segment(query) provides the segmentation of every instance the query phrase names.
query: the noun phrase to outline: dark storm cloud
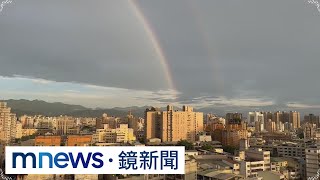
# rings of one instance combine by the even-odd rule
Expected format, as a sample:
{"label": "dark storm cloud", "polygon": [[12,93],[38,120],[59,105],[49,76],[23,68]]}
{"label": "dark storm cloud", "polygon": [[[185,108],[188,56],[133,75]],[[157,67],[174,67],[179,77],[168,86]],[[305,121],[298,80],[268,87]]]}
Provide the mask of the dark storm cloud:
{"label": "dark storm cloud", "polygon": [[[228,99],[245,98],[257,99],[284,104],[291,102],[318,105],[320,100],[319,70],[320,14],[316,8],[303,0],[279,0],[258,1],[254,0],[196,1],[155,1],[139,0],[138,3],[158,37],[167,57],[176,87],[180,93],[176,101],[183,103],[206,103],[222,101],[220,97]],[[92,3],[85,1],[49,1],[16,1],[0,15],[0,75],[12,76],[16,74],[58,81],[77,82],[105,86],[156,91],[168,88],[161,66],[141,24],[134,15],[128,1],[99,1]],[[164,93],[157,93],[153,99],[162,102],[171,102],[172,98],[158,98]]]}
{"label": "dark storm cloud", "polygon": [[89,84],[136,89],[155,89],[166,88],[166,83],[163,75],[163,71],[140,23],[134,15],[132,9],[126,1],[99,1],[92,3],[85,1],[57,1],[47,2],[46,1],[17,1],[0,16],[0,32],[1,36],[0,49],[0,69],[1,75],[11,76],[15,74],[59,81],[88,83]]}
{"label": "dark storm cloud", "polygon": [[[145,11],[155,24],[158,33],[168,55],[170,65],[175,69],[173,73],[179,88],[192,97],[196,97],[200,94],[213,94],[218,96],[235,97],[263,97],[272,98],[279,103],[283,103],[294,100],[311,103],[315,101],[318,103],[320,87],[317,82],[320,54],[319,48],[320,36],[320,15],[316,8],[302,0],[270,1],[258,1],[252,0],[238,1],[234,0],[222,1],[208,1],[190,1],[184,4],[176,1],[169,7],[163,2],[156,2],[144,1]],[[177,7],[186,11],[177,11]]]}

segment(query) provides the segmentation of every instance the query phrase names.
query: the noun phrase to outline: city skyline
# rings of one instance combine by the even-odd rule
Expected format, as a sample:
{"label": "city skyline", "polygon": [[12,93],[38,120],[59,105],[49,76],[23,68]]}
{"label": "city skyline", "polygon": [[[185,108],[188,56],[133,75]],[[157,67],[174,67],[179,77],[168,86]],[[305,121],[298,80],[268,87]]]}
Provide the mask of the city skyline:
{"label": "city skyline", "polygon": [[179,106],[183,104],[199,107],[214,106],[224,107],[237,106],[243,107],[281,105],[296,108],[320,108],[317,80],[320,54],[317,49],[320,38],[316,33],[320,31],[319,13],[313,5],[303,1],[277,1],[259,2],[248,0],[246,1],[205,2],[181,1],[167,3],[161,2],[134,1],[98,2],[90,4],[80,0],[75,7],[73,2],[41,2],[33,3],[16,1],[4,8],[0,15],[0,32],[3,36],[0,45],[0,84],[6,84],[0,91],[1,99],[39,99],[51,102],[60,102],[83,105],[89,107],[118,107],[173,104]]}
{"label": "city skyline", "polygon": [[[285,112],[265,112],[261,113],[249,112],[247,120],[241,113],[226,113],[225,118],[210,114],[204,114],[198,111],[194,111],[193,107],[185,106],[180,110],[168,105],[166,110],[155,108],[145,109],[145,118],[134,116],[130,110],[126,116],[118,117],[111,116],[105,113],[97,117],[50,116],[30,115],[16,116],[6,102],[0,102],[0,140],[1,145],[0,152],[0,168],[3,169],[5,164],[11,159],[6,154],[11,151],[4,147],[15,145],[13,148],[27,146],[43,147],[48,146],[80,148],[84,146],[107,147],[125,146],[130,147],[138,146],[145,149],[149,146],[184,146],[184,162],[186,166],[184,175],[162,175],[161,179],[177,179],[168,177],[184,177],[181,179],[198,179],[203,176],[211,177],[220,175],[236,177],[240,179],[244,177],[262,179],[303,179],[316,176],[319,165],[319,142],[320,136],[319,117],[312,114],[304,116],[304,120],[300,125],[301,118],[300,113],[295,111]],[[131,175],[122,176],[114,175],[109,171],[107,175],[100,174],[58,175],[62,179],[84,179],[84,177],[91,177],[88,179],[108,179],[112,177],[117,180],[123,177],[130,179]],[[55,173],[51,171],[46,172],[47,174],[27,174],[31,171],[16,174],[7,170],[5,175],[19,179],[56,179]],[[146,176],[139,175],[141,180]],[[214,167],[215,165],[225,165],[220,167]],[[22,162],[27,160],[23,157]],[[188,165],[193,166],[191,170]],[[190,165],[190,158],[193,158]],[[25,166],[21,170],[26,170]]]}

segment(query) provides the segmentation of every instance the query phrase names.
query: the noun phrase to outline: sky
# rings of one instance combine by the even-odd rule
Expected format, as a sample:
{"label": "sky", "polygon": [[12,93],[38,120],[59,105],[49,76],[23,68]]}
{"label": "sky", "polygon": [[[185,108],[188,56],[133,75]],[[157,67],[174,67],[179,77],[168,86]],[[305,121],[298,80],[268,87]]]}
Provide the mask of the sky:
{"label": "sky", "polygon": [[315,4],[311,4],[306,0],[270,0],[266,1],[248,0],[205,0],[199,1],[187,0],[165,1],[131,0],[103,1],[67,0],[46,1],[34,0],[12,0],[12,4],[6,4],[0,13],[0,99],[37,99],[53,102],[60,102],[83,105],[89,107],[121,107],[150,105],[159,106],[167,104],[181,105],[185,104],[197,107],[224,106],[265,106],[281,104],[293,107],[320,107],[320,85],[319,81],[320,53],[320,12]]}

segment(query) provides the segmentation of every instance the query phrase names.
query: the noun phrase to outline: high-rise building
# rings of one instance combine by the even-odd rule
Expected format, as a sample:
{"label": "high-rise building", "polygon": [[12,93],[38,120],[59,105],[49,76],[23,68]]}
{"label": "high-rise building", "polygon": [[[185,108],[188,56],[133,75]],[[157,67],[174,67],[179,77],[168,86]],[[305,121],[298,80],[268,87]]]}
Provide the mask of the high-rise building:
{"label": "high-rise building", "polygon": [[127,120],[128,127],[133,129],[137,129],[137,123],[138,125],[137,120],[138,119],[134,118],[133,114],[132,116],[132,113],[130,109],[129,113],[126,118]]}
{"label": "high-rise building", "polygon": [[225,146],[239,147],[241,138],[242,139],[247,139],[248,137],[247,125],[246,124],[244,121],[235,121],[230,120],[225,129],[221,131],[221,138],[220,142]]}
{"label": "high-rise building", "polygon": [[276,131],[276,124],[277,123],[273,122],[270,118],[265,125],[266,132],[267,131],[270,133],[272,133]]}
{"label": "high-rise building", "polygon": [[317,116],[313,114],[308,114],[310,115],[305,115],[304,117],[304,121],[305,123],[316,124],[317,128],[320,128],[319,123],[320,123],[319,120],[319,116]]}
{"label": "high-rise building", "polygon": [[226,123],[225,124],[226,120],[224,118],[218,117],[212,114],[207,114],[206,119],[207,117],[205,125],[205,131],[209,132],[213,132],[216,129],[222,129],[224,128]]}
{"label": "high-rise building", "polygon": [[149,109],[146,109],[145,114],[145,132],[144,130],[145,136],[145,141],[146,141],[153,138],[160,138],[161,136],[161,126],[160,126],[162,119],[162,111],[158,108],[153,107]]}
{"label": "high-rise building", "polygon": [[134,117],[131,112],[130,110],[129,113],[127,116],[128,128],[134,129],[133,130],[135,135],[138,136],[139,132],[142,131],[143,131],[144,123],[144,119],[142,118]]}
{"label": "high-rise building", "polygon": [[222,145],[225,146],[239,147],[241,138],[242,139],[247,139],[248,137],[248,135],[247,124],[243,121],[239,119],[235,119],[233,120],[229,120],[228,125],[227,123],[225,127],[221,127],[217,128],[212,132],[211,131],[212,138],[213,140],[221,142]]}
{"label": "high-rise building", "polygon": [[304,138],[305,140],[309,140],[313,139],[315,130],[315,126],[314,128],[315,125],[310,123],[307,123],[303,125],[304,129],[303,127],[304,131]]}
{"label": "high-rise building", "polygon": [[264,118],[264,114],[260,112],[249,112],[248,114],[247,121],[248,125],[252,127],[255,127],[255,130],[258,132],[260,132],[264,130],[265,128]]}
{"label": "high-rise building", "polygon": [[203,131],[203,113],[199,112],[194,112],[192,107],[187,106],[183,106],[182,111],[174,110],[173,106],[167,106],[167,111],[161,111],[155,108],[147,109],[145,113],[145,136],[146,140],[153,138],[160,138],[164,142],[176,142],[182,140],[187,140],[192,142],[196,140],[196,134]]}
{"label": "high-rise building", "polygon": [[276,112],[275,112],[272,120],[275,122],[276,126],[276,131],[280,131],[281,129],[281,124],[283,121],[283,116],[282,112],[278,111]]}
{"label": "high-rise building", "polygon": [[[275,122],[276,126],[276,130],[278,131],[282,131],[287,128],[284,128],[284,126],[290,127],[291,126],[290,123],[290,113],[288,112],[281,112],[279,111],[275,112],[272,120]],[[299,119],[299,125],[300,123],[300,117]]]}
{"label": "high-rise building", "polygon": [[210,124],[216,124],[216,123],[225,125],[226,124],[226,120],[224,118],[216,116],[215,114],[210,113],[206,115],[205,124],[204,122],[205,126],[210,126]]}
{"label": "high-rise building", "polygon": [[300,113],[296,111],[290,111],[289,116],[289,123],[292,123],[292,130],[299,128],[300,128]]}
{"label": "high-rise building", "polygon": [[282,116],[283,114],[282,119],[283,124],[284,123],[288,122],[289,124],[290,120],[290,113],[288,112],[282,112]]}
{"label": "high-rise building", "polygon": [[236,113],[238,112],[234,113],[227,113],[226,116],[226,124],[227,124],[229,120],[239,119],[242,120],[243,116],[242,118],[242,113]]}
{"label": "high-rise building", "polygon": [[264,121],[265,127],[266,125],[269,120],[273,120],[273,113],[271,112],[263,112],[264,117]]}
{"label": "high-rise building", "polygon": [[15,139],[16,129],[16,123],[17,119],[15,114],[11,113],[11,108],[7,107],[7,103],[4,102],[0,102],[0,141],[2,141],[6,143],[9,143]]}

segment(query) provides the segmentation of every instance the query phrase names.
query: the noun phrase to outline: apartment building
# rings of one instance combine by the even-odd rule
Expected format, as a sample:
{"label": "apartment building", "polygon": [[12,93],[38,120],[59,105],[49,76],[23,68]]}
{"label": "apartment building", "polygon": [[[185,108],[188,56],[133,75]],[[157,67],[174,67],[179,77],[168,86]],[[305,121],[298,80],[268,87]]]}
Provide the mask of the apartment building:
{"label": "apartment building", "polygon": [[244,151],[240,151],[238,157],[235,157],[235,160],[238,160],[240,164],[240,175],[244,176],[246,178],[253,178],[258,177],[258,172],[265,171],[270,171],[270,152],[268,151],[263,151],[262,149],[250,148]]}
{"label": "apartment building", "polygon": [[128,128],[128,124],[120,124],[119,127],[114,129],[110,128],[108,124],[104,124],[104,129],[97,129],[95,134],[92,137],[93,144],[94,143],[125,143],[129,142],[136,141],[136,136],[134,135],[134,131],[132,128]]}
{"label": "apartment building", "polygon": [[229,120],[225,127],[222,127],[218,129],[216,129],[211,133],[212,135],[212,139],[216,141],[218,141],[222,143],[222,145],[226,146],[239,147],[240,141],[242,139],[247,139],[248,137],[248,132],[246,124],[244,121],[236,119],[234,120]]}
{"label": "apartment building", "polygon": [[79,134],[79,130],[76,126],[76,120],[72,117],[64,116],[60,116],[56,121],[56,134],[59,135],[64,135],[75,134]]}
{"label": "apartment building", "polygon": [[3,102],[0,102],[0,141],[2,141],[6,143],[10,143],[11,142],[15,139],[16,131],[16,125],[17,119],[15,114],[11,113],[11,108],[7,107],[7,103]]}
{"label": "apartment building", "polygon": [[306,145],[302,143],[286,142],[277,146],[277,155],[280,157],[297,157],[305,159],[305,151]]}
{"label": "apartment building", "polygon": [[306,173],[307,177],[313,177],[317,176],[318,173],[320,168],[320,145],[316,146],[305,149],[306,157]]}
{"label": "apartment building", "polygon": [[253,145],[253,147],[260,148],[266,151],[270,151],[273,156],[285,157],[294,158],[298,158],[305,159],[305,150],[307,147],[308,146],[304,143],[296,142],[292,142],[278,141],[277,143],[265,144],[257,145]]}
{"label": "apartment building", "polygon": [[147,109],[145,113],[145,141],[154,138],[160,138],[164,142],[177,142],[181,140],[187,140],[192,142],[196,141],[196,134],[203,131],[203,113],[199,112],[194,112],[192,107],[187,106],[183,106],[182,111],[174,110],[173,106],[167,106],[167,111],[162,111],[155,108]]}
{"label": "apartment building", "polygon": [[255,131],[260,132],[264,130],[265,129],[265,125],[264,114],[261,112],[249,112],[248,114],[247,121],[248,125],[252,127],[255,127]]}

